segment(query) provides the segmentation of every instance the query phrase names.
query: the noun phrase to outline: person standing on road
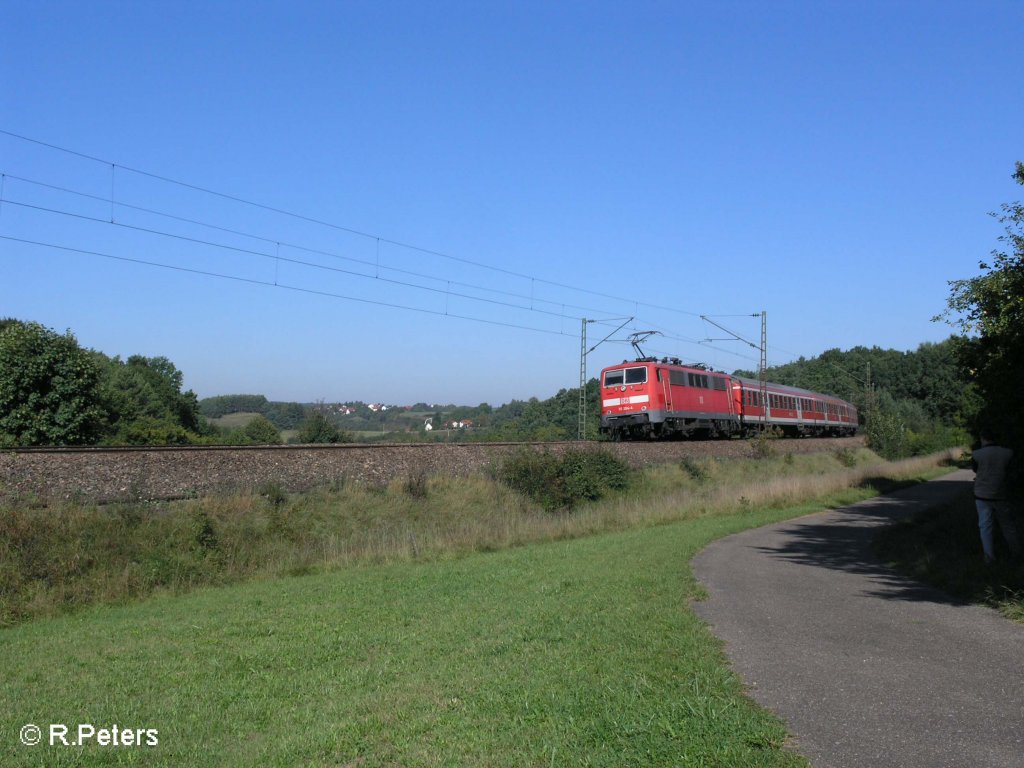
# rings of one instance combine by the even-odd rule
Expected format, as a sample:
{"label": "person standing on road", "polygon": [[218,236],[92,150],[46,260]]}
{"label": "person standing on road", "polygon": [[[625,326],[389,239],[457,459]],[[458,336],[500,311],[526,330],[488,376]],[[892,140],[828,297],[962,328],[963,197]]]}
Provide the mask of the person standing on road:
{"label": "person standing on road", "polygon": [[997,521],[1012,555],[1017,558],[1021,553],[1021,547],[1015,524],[1012,519],[1005,491],[1007,468],[1014,453],[1011,449],[998,445],[990,432],[984,431],[980,435],[981,447],[973,451],[972,464],[975,473],[974,492],[981,540],[986,564],[993,563],[995,559],[993,527]]}

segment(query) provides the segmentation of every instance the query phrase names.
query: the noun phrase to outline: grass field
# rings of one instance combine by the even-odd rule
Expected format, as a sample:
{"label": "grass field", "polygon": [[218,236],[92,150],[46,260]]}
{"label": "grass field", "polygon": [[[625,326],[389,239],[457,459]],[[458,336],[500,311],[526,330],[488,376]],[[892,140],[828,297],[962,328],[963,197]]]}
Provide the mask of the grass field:
{"label": "grass field", "polygon": [[[787,515],[778,512],[699,521],[476,555],[451,561],[348,568],[330,574],[259,582],[35,622],[4,632],[0,707],[7,722],[0,754],[3,765],[111,765],[136,763],[197,766],[314,765],[318,766],[795,765],[800,761],[781,749],[786,734],[779,723],[747,702],[714,641],[685,605],[697,592],[686,562],[703,543],[726,532]],[[156,747],[25,747],[16,742],[21,725],[70,724],[73,733],[82,722],[101,727],[158,729]]]}
{"label": "grass field", "polygon": [[245,427],[248,423],[261,414],[254,412],[236,412],[213,419],[209,419],[211,423],[217,426],[229,429],[233,429]]}
{"label": "grass field", "polygon": [[[247,425],[261,414],[254,412],[237,412],[208,420],[214,425],[221,428],[232,430],[244,428]],[[296,438],[300,430],[296,429],[289,429],[285,430],[279,430],[282,441],[286,443],[291,439]]]}
{"label": "grass field", "polygon": [[[541,515],[507,506],[489,518],[484,508],[499,501],[485,483],[475,489],[476,502],[442,520],[426,520],[422,506],[394,512],[400,488],[376,496],[381,506],[362,521],[370,530],[362,549],[316,550],[323,571],[300,577],[279,577],[287,559],[246,583],[81,610],[0,630],[0,764],[19,766],[187,765],[192,766],[785,766],[805,764],[786,748],[782,724],[749,702],[716,642],[687,606],[701,591],[689,572],[689,559],[709,541],[731,532],[867,496],[833,459],[819,458],[804,466],[792,459],[741,468],[709,463],[653,469],[633,492],[567,515]],[[82,747],[48,745],[52,724],[66,725],[72,741],[80,727],[156,730],[156,746],[102,747],[94,736]],[[429,487],[426,499],[443,511],[454,502],[443,483]],[[29,723],[42,727],[42,745],[21,745],[18,734]],[[475,506],[492,533],[470,527],[468,509]],[[321,510],[314,502],[294,498],[291,512]],[[879,468],[864,468],[861,477],[878,477]],[[456,544],[441,541],[454,532]]]}

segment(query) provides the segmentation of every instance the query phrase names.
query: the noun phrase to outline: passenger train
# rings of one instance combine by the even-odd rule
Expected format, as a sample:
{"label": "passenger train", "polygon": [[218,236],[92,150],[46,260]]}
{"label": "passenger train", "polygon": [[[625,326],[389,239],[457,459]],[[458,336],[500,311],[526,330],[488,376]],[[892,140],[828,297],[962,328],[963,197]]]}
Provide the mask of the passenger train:
{"label": "passenger train", "polygon": [[858,411],[852,404],[839,398],[770,382],[763,389],[759,380],[729,375],[699,366],[683,365],[679,359],[645,357],[603,369],[600,378],[601,412],[600,432],[616,440],[700,437],[710,438],[754,435],[765,429],[776,429],[786,436],[845,436],[854,434],[858,427]]}

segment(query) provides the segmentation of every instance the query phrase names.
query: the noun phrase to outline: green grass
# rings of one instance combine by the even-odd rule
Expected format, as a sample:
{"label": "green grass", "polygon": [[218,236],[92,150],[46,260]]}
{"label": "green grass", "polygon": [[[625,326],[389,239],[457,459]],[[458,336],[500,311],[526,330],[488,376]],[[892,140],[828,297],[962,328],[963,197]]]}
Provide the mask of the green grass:
{"label": "green grass", "polygon": [[[786,732],[776,719],[751,704],[723,658],[721,648],[686,605],[698,592],[687,562],[705,543],[729,532],[792,515],[793,509],[710,518],[430,562],[355,566],[313,576],[261,581],[174,598],[167,596],[128,606],[95,608],[67,617],[31,622],[0,633],[0,711],[4,712],[0,756],[3,765],[376,766],[791,766],[805,763],[783,748]],[[45,728],[52,723],[158,729],[159,746],[134,748],[23,746],[17,743],[18,728],[29,721]]]}

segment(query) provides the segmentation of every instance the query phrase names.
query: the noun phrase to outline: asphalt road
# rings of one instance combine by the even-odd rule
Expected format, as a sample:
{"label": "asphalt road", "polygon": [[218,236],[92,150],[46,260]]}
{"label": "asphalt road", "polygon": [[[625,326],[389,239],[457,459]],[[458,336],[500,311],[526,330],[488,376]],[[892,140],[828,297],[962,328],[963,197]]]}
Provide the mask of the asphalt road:
{"label": "asphalt road", "polygon": [[937,504],[968,487],[974,473],[959,471],[940,479],[853,506],[731,536],[713,543],[693,560],[693,571],[709,592],[709,598],[693,606],[725,643],[726,651],[753,698],[782,717],[795,738],[793,746],[817,768],[892,766],[909,768],[1024,767],[1024,627],[1010,622],[991,609],[968,605],[902,577],[882,565],[871,555],[870,542],[879,528],[896,519]]}

